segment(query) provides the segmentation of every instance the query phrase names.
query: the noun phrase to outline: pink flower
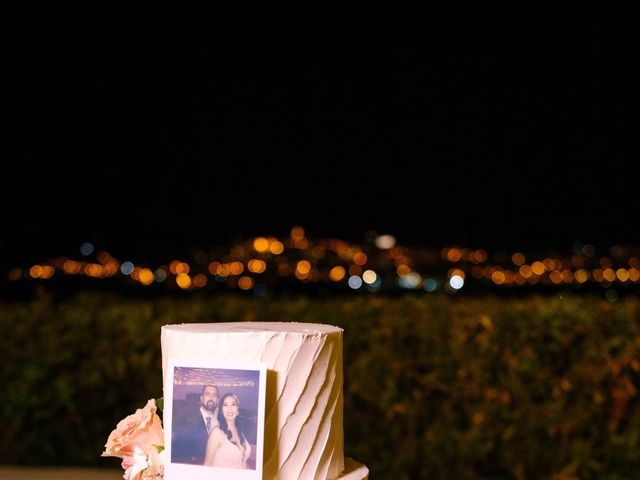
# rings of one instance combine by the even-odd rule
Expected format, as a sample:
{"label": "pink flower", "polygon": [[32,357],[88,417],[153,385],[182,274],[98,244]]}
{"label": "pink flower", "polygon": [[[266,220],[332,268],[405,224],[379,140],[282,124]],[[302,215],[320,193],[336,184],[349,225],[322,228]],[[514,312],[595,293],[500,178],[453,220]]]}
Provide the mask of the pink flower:
{"label": "pink flower", "polygon": [[123,459],[122,466],[125,470],[125,472],[123,476],[124,480],[137,480],[142,472],[150,466],[148,460],[147,456],[137,445],[134,449],[132,458],[128,456]]}
{"label": "pink flower", "polygon": [[139,480],[147,478],[162,478],[164,463],[164,459],[161,453],[164,448],[163,432],[160,417],[156,414],[157,407],[154,400],[150,399],[143,409],[137,409],[135,413],[120,421],[109,436],[102,456],[110,456],[123,458],[122,466],[125,471],[124,480]]}
{"label": "pink flower", "polygon": [[157,450],[150,453],[147,458],[148,468],[142,472],[141,480],[162,480],[164,477],[164,466],[167,461],[166,456],[166,449],[159,452]]}

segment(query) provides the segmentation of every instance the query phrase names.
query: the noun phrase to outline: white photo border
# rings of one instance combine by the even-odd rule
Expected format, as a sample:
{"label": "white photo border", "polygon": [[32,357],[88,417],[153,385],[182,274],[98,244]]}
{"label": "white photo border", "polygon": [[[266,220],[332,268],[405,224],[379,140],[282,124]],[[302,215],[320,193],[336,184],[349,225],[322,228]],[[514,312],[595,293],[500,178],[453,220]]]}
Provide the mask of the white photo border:
{"label": "white photo border", "polygon": [[[189,359],[169,358],[164,385],[164,400],[163,419],[166,462],[164,476],[164,480],[182,480],[186,478],[193,480],[261,480],[263,476],[264,433],[266,384],[267,371],[265,363],[259,362],[248,363],[236,362],[226,362]],[[171,462],[172,427],[175,368],[193,368],[217,370],[234,370],[257,371],[259,376],[258,385],[258,404],[257,429],[255,450],[255,469],[247,470],[175,463]]]}

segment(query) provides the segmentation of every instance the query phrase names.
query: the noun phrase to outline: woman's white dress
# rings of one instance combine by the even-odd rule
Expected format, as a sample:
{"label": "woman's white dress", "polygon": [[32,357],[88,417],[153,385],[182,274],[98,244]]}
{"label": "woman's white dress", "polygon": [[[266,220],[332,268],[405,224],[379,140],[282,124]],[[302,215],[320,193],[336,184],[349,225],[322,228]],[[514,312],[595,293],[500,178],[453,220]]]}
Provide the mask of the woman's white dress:
{"label": "woman's white dress", "polygon": [[225,435],[225,437],[220,444],[213,460],[212,467],[243,469],[246,468],[246,461],[249,457],[251,452],[251,448],[248,442],[243,442],[244,450],[239,446],[231,442]]}

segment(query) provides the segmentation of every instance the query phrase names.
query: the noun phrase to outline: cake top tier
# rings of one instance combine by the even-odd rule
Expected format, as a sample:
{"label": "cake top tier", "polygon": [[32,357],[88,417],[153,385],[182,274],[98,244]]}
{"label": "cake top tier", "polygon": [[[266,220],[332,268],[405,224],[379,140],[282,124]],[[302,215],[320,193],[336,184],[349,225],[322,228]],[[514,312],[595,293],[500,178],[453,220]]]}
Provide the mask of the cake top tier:
{"label": "cake top tier", "polygon": [[196,323],[171,324],[162,326],[163,330],[177,331],[195,333],[209,333],[222,332],[226,333],[235,332],[281,332],[305,334],[324,334],[341,332],[344,330],[339,327],[325,324],[311,323],[287,322],[259,322],[245,321],[243,322]]}

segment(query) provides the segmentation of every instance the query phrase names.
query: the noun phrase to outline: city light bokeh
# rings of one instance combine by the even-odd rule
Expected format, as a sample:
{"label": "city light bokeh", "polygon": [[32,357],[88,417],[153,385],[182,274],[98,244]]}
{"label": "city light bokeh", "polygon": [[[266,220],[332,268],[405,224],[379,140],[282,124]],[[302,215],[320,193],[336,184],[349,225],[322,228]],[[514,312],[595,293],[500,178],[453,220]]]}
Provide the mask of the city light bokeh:
{"label": "city light bokeh", "polygon": [[132,259],[121,259],[87,241],[80,245],[77,258],[60,257],[29,265],[17,265],[4,272],[3,282],[14,286],[29,285],[35,282],[54,282],[61,278],[114,279],[121,282],[121,287],[163,288],[169,291],[190,291],[237,290],[260,296],[288,290],[328,288],[332,291],[357,292],[412,292],[458,294],[466,292],[491,291],[508,293],[520,291],[548,292],[565,289],[602,292],[609,300],[615,300],[620,291],[637,291],[640,284],[640,248],[631,246],[616,246],[599,253],[593,245],[577,243],[565,255],[533,254],[522,251],[498,252],[454,246],[445,246],[439,249],[399,246],[392,234],[371,234],[361,245],[334,238],[309,238],[302,226],[294,226],[288,237],[258,236],[231,244],[223,254],[197,250],[190,258],[170,259],[157,265],[141,264]]}

